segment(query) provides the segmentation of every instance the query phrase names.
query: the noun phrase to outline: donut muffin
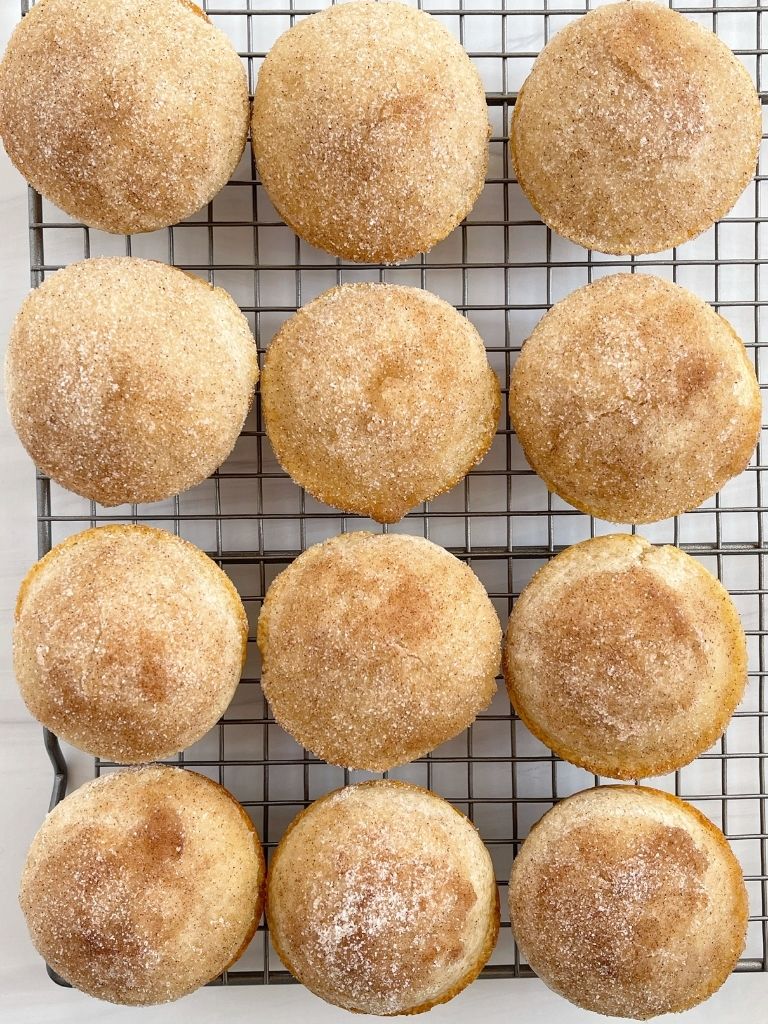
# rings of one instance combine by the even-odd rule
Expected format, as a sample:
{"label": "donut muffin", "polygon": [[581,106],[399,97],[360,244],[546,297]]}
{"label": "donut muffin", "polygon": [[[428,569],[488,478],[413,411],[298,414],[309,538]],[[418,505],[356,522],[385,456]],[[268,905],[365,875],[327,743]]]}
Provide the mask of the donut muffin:
{"label": "donut muffin", "polygon": [[368,283],[336,287],[309,303],[282,327],[268,349],[261,383],[262,405],[266,429],[278,459],[294,480],[322,502],[387,523],[400,520],[410,508],[451,488],[485,455],[492,442],[499,414],[500,396],[498,380],[488,364],[483,342],[472,324],[445,301],[421,289]]}
{"label": "donut muffin", "polygon": [[548,986],[580,1007],[610,1016],[645,1019],[664,1013],[683,1011],[703,1001],[721,986],[735,966],[745,944],[748,913],[747,896],[740,866],[721,831],[689,804],[669,794],[641,787],[618,786],[586,790],[559,803],[534,826],[513,864],[509,889],[510,918],[514,935],[525,960]]}
{"label": "donut muffin", "polygon": [[399,3],[362,1],[330,7],[298,23],[276,41],[260,69],[253,104],[252,141],[259,174],[276,209],[290,227],[309,243],[352,261],[394,263],[427,251],[448,235],[471,210],[483,186],[488,162],[489,122],[481,78],[460,44],[436,18]]}
{"label": "donut muffin", "polygon": [[303,746],[328,763],[380,772],[420,757],[467,728],[492,699],[500,660],[500,625],[484,587],[472,571],[451,554],[423,538],[397,534],[377,535],[360,532],[339,536],[305,550],[270,586],[259,617],[257,639],[262,656],[262,687],[276,720]]}
{"label": "donut muffin", "polygon": [[472,823],[443,799],[424,789],[410,784],[380,780],[338,790],[316,801],[293,821],[272,857],[268,882],[267,913],[271,939],[285,966],[316,995],[343,1009],[386,1016],[419,1013],[452,998],[478,976],[495,946],[499,925],[498,896],[491,859]]}
{"label": "donut muffin", "polygon": [[64,740],[104,759],[128,764],[165,758],[194,743],[216,724],[234,695],[245,660],[248,622],[241,600],[226,574],[197,547],[164,531],[141,526],[113,525],[76,534],[54,548],[29,571],[18,595],[14,636],[14,667],[21,693],[32,715]]}
{"label": "donut muffin", "polygon": [[640,523],[659,521],[697,507],[746,467],[757,443],[761,420],[761,398],[755,374],[743,344],[729,324],[708,305],[680,286],[650,275],[617,274],[578,289],[555,305],[534,329],[511,373],[508,411],[528,461],[549,488],[578,509],[611,522]]}
{"label": "donut muffin", "polygon": [[11,160],[33,187],[68,214],[90,226],[118,234],[152,231],[184,219],[208,203],[227,182],[242,155],[248,130],[249,110],[247,77],[230,41],[191,0],[44,0],[35,5],[14,31],[0,69],[0,136]]}
{"label": "donut muffin", "polygon": [[215,978],[241,955],[256,930],[263,908],[265,865],[259,838],[247,814],[224,788],[199,774],[165,766],[145,766],[109,774],[83,786],[53,808],[32,842],[21,879],[20,901],[34,945],[51,967],[74,987],[106,1001],[131,1005],[151,1005],[176,1000]]}
{"label": "donut muffin", "polygon": [[617,535],[594,538],[566,549],[536,573],[513,607],[505,643],[504,668],[511,703],[527,727],[557,755],[597,774],[620,780],[664,774],[689,763],[720,736],[743,695],[747,677],[746,641],[736,608],[725,589],[700,563],[674,546],[655,547],[639,536]]}
{"label": "donut muffin", "polygon": [[202,482],[227,458],[235,444],[252,401],[258,374],[256,348],[248,323],[227,293],[168,265],[125,257],[85,260],[58,271],[27,297],[12,327],[6,360],[6,392],[11,419],[22,443],[39,468],[64,487],[105,506],[162,500]]}
{"label": "donut muffin", "polygon": [[730,210],[754,174],[762,130],[761,106],[748,71],[715,34],[660,3],[632,0],[603,6],[566,25],[541,52],[518,96],[510,131],[511,154],[520,187],[546,224],[573,242],[608,254],[651,254],[681,244],[709,228]]}

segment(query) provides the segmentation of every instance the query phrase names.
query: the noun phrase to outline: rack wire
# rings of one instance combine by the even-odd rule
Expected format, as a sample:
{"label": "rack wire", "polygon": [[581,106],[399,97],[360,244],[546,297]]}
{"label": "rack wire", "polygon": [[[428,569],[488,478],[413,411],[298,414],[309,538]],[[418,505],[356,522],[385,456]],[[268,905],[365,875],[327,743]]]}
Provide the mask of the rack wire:
{"label": "rack wire", "polygon": [[[619,269],[660,274],[693,289],[725,315],[743,337],[765,390],[768,372],[760,331],[768,284],[768,229],[765,146],[755,181],[725,221],[683,247],[651,257],[619,259],[588,252],[555,237],[535,216],[512,177],[507,151],[508,126],[517,91],[541,47],[563,24],[599,4],[598,0],[421,0],[416,4],[441,18],[463,43],[483,75],[493,127],[490,170],[485,191],[467,221],[430,254],[396,267],[351,265],[306,246],[283,225],[264,194],[248,151],[234,179],[204,211],[184,223],[151,235],[117,239],[74,223],[30,189],[29,216],[32,285],[78,258],[132,253],[174,263],[231,291],[254,328],[260,358],[278,326],[305,302],[336,282],[374,280],[417,285],[440,293],[476,324],[504,386],[524,339],[547,308],[573,288]],[[37,513],[40,556],[70,533],[110,521],[157,524],[202,546],[231,576],[240,590],[251,621],[248,664],[233,704],[212,733],[174,760],[222,782],[243,802],[270,853],[295,813],[329,789],[370,776],[329,767],[299,748],[274,722],[261,695],[253,629],[265,591],[276,574],[310,544],[347,529],[388,529],[329,509],[295,487],[278,467],[265,436],[258,399],[231,459],[206,484],[167,502],[106,510],[62,490],[38,473]],[[763,440],[749,469],[701,509],[642,530],[651,541],[676,543],[711,568],[731,591],[747,629],[750,663],[748,694],[721,741],[690,766],[650,783],[690,800],[723,828],[742,864],[750,897],[748,944],[737,970],[768,970],[768,878],[766,640],[766,448]],[[528,468],[505,416],[487,459],[452,492],[411,512],[394,530],[428,536],[470,564],[486,585],[503,622],[530,575],[567,544],[616,529],[571,509],[550,493]],[[474,820],[493,856],[505,909],[507,879],[515,851],[534,822],[561,797],[604,781],[555,758],[515,718],[502,687],[492,705],[467,732],[423,759],[389,774],[425,785],[451,800]],[[328,2],[313,0],[210,0],[202,6],[237,45],[253,88],[260,62],[278,34]],[[722,35],[754,75],[765,110],[765,2],[705,3],[676,0],[669,4]],[[274,955],[263,925],[243,958],[214,984],[282,983],[292,980]],[[515,948],[505,910],[499,944],[483,977],[521,977],[532,973]],[[56,737],[46,731],[45,744],[55,770],[52,806],[66,793],[67,761]],[[96,759],[96,776],[117,767]],[[35,1],[21,0],[23,14]]]}

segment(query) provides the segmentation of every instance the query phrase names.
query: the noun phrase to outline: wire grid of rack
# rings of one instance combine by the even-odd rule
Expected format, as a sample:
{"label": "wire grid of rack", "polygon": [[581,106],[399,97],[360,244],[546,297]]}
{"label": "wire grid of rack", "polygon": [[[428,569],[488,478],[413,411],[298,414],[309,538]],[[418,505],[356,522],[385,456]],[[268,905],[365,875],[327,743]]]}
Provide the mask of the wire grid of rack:
{"label": "wire grid of rack", "polygon": [[[542,45],[562,25],[600,3],[596,0],[420,0],[417,4],[443,20],[467,48],[485,81],[493,129],[488,185],[468,220],[430,254],[397,267],[345,264],[300,242],[279,220],[259,183],[249,148],[234,179],[207,209],[189,221],[153,235],[117,238],[76,225],[30,190],[29,212],[32,285],[71,261],[92,255],[134,254],[172,262],[230,290],[252,324],[261,356],[278,326],[298,307],[326,288],[343,281],[377,280],[424,286],[446,297],[477,325],[504,386],[524,338],[552,303],[579,285],[620,269],[661,274],[689,287],[722,311],[745,340],[764,389],[768,384],[768,364],[759,334],[768,285],[768,203],[765,151],[754,183],[724,222],[682,248],[647,258],[617,259],[587,252],[552,235],[536,218],[511,175],[506,142],[515,95]],[[324,765],[302,750],[274,723],[261,696],[253,631],[264,592],[275,575],[309,544],[347,529],[382,527],[322,506],[292,484],[278,467],[264,434],[258,400],[232,457],[206,484],[168,502],[106,510],[67,493],[38,473],[37,490],[40,556],[71,532],[110,521],[154,523],[198,543],[231,575],[242,595],[252,624],[246,673],[232,705],[215,730],[175,760],[227,785],[252,815],[269,854],[295,813],[328,790],[369,776]],[[746,698],[721,741],[689,767],[649,783],[690,800],[725,830],[743,867],[751,901],[748,944],[738,970],[768,970],[768,880],[766,640],[766,447],[763,440],[749,469],[701,509],[642,530],[651,541],[677,543],[717,573],[738,604],[749,636],[750,680]],[[528,468],[505,416],[491,451],[481,466],[449,494],[416,509],[393,529],[428,536],[469,563],[486,585],[503,622],[519,592],[536,569],[567,544],[618,529],[576,512],[548,492]],[[531,826],[557,799],[603,781],[552,756],[512,714],[502,686],[489,710],[465,733],[424,759],[389,774],[425,785],[451,800],[474,820],[493,856],[504,906],[510,861]],[[247,67],[252,92],[261,59],[278,34],[328,0],[210,0],[202,6],[235,43]],[[766,7],[760,2],[701,3],[678,0],[670,5],[721,34],[753,74],[764,105]],[[217,982],[230,985],[291,981],[272,951],[263,925],[243,958]],[[514,946],[505,909],[500,940],[484,976],[517,977],[532,974]],[[64,797],[68,763],[54,735],[44,737],[56,773],[52,804]],[[117,767],[96,760],[96,776]],[[35,1],[21,0],[23,14]]]}

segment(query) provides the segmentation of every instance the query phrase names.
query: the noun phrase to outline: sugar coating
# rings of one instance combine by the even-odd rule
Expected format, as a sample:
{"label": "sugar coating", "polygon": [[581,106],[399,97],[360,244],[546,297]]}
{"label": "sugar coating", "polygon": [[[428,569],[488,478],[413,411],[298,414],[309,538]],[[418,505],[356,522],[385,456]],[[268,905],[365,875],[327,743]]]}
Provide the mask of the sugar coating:
{"label": "sugar coating", "polygon": [[308,549],[270,585],[259,620],[257,638],[263,660],[262,687],[277,721],[304,746],[329,763],[377,771],[413,760],[464,730],[493,698],[500,657],[500,626],[493,606],[475,573],[448,552],[425,539],[402,535],[374,535],[361,532],[340,536]]}
{"label": "sugar coating", "polygon": [[323,502],[385,522],[396,522],[413,506],[450,488],[486,453],[494,436],[500,405],[499,382],[489,366],[482,340],[471,323],[444,300],[420,289],[383,284],[355,284],[331,289],[304,307],[282,327],[268,350],[261,384],[262,404],[267,432],[280,462],[295,480]]}
{"label": "sugar coating", "polygon": [[632,0],[601,7],[565,26],[541,52],[516,101],[510,135],[511,151],[519,184],[543,220],[558,233],[585,247],[616,254],[656,253],[682,243],[708,228],[731,208],[754,174],[762,128],[760,101],[748,72],[719,37],[662,4]]}
{"label": "sugar coating", "polygon": [[253,105],[252,141],[259,172],[271,200],[286,221],[304,240],[352,261],[395,263],[429,249],[449,234],[473,206],[483,186],[488,160],[489,123],[482,81],[464,50],[436,18],[398,3],[380,3],[364,1],[330,7],[298,23],[276,41],[260,69]]}
{"label": "sugar coating", "polygon": [[657,522],[698,506],[744,469],[756,445],[761,419],[761,399],[755,373],[742,343],[729,324],[708,305],[680,286],[649,275],[617,274],[578,289],[555,305],[533,330],[510,376],[509,413],[528,460],[550,489],[581,510],[615,523]]}
{"label": "sugar coating", "polygon": [[13,163],[37,190],[67,213],[93,227],[120,234],[150,231],[178,222],[201,208],[221,190],[236,167],[245,145],[249,115],[247,79],[239,59],[226,36],[189,0],[45,0],[35,5],[14,32],[0,68],[0,136]]}
{"label": "sugar coating", "polygon": [[596,538],[566,549],[537,573],[516,602],[510,618],[505,647],[505,674],[511,701],[527,726],[558,755],[604,777],[628,779],[660,775],[689,763],[719,737],[743,694],[747,676],[746,642],[737,611],[726,590],[700,563],[674,546],[654,547],[639,536],[617,535]]}
{"label": "sugar coating", "polygon": [[744,948],[748,913],[747,896],[740,866],[721,832],[687,803],[662,792],[638,787],[603,787],[585,791],[559,803],[534,827],[513,864],[509,890],[510,914],[514,936],[526,960],[549,986],[578,1006],[608,1015],[642,1019],[689,1008],[707,998],[726,980]]}
{"label": "sugar coating", "polygon": [[240,955],[256,929],[263,907],[265,866],[260,843],[250,819],[226,790],[199,774],[165,766],[147,766],[109,774],[76,790],[50,813],[31,844],[21,881],[20,900],[34,945],[54,970],[80,990],[107,1001],[132,1005],[150,1005],[178,999],[216,977]]}
{"label": "sugar coating", "polygon": [[495,943],[498,927],[497,893],[491,859],[472,824],[442,799],[416,786],[382,781],[351,787],[317,801],[291,825],[274,856],[269,875],[268,914],[271,937],[286,966],[319,997],[349,1010],[386,1015],[424,1010],[455,995],[479,973]]}
{"label": "sugar coating", "polygon": [[165,758],[194,743],[213,726],[232,700],[244,662],[248,623],[242,604],[231,581],[200,549],[166,532],[145,527],[118,525],[84,531],[59,545],[33,567],[23,583],[18,600],[14,636],[14,670],[23,697],[31,713],[64,740],[108,760],[133,763]]}
{"label": "sugar coating", "polygon": [[233,448],[251,404],[258,373],[256,349],[248,323],[227,293],[175,268],[147,260],[125,257],[84,260],[55,273],[27,297],[12,327],[6,361],[7,398],[12,422],[24,447],[42,470],[68,489],[107,506],[161,500],[200,483],[224,461]]}

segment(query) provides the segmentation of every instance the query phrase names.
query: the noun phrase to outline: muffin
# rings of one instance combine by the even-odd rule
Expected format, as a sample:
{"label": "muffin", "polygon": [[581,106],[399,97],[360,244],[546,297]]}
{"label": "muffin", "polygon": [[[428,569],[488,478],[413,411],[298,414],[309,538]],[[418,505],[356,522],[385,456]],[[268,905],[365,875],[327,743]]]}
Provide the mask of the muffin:
{"label": "muffin", "polygon": [[256,348],[248,323],[227,293],[173,267],[154,262],[127,257],[84,260],[56,273],[27,297],[12,327],[6,361],[6,390],[10,417],[22,443],[40,469],[64,487],[105,506],[162,500],[202,482],[227,458],[235,444],[251,404],[258,375]]}
{"label": "muffin", "polygon": [[361,1],[331,7],[297,23],[276,41],[260,69],[253,105],[252,142],[260,176],[273,205],[289,226],[308,243],[354,261],[395,263],[427,251],[448,235],[471,210],[485,182],[490,131],[482,80],[462,47],[436,18],[402,4]]}
{"label": "muffin", "polygon": [[761,419],[761,398],[755,374],[743,344],[729,324],[708,305],[680,286],[653,276],[617,274],[580,288],[556,304],[535,328],[510,374],[509,415],[529,463],[551,490],[582,511],[612,522],[639,523],[659,521],[697,507],[746,467],[757,443]]}
{"label": "muffin", "polygon": [[292,822],[272,858],[268,882],[267,914],[271,938],[285,966],[316,995],[343,1009],[386,1016],[419,1013],[454,997],[478,975],[495,946],[499,925],[498,896],[491,859],[472,823],[443,799],[424,789],[410,784],[381,780],[337,790],[315,802]]}
{"label": "muffin", "polygon": [[511,156],[520,186],[547,226],[579,245],[612,254],[654,253],[681,244],[709,228],[730,210],[754,174],[762,130],[761,107],[754,85],[744,66],[715,34],[662,4],[632,0],[603,6],[566,25],[541,52],[518,96],[510,131]]}
{"label": "muffin", "polygon": [[747,674],[746,640],[737,611],[726,590],[701,564],[675,546],[654,547],[641,537],[624,534],[598,537],[566,549],[538,571],[516,602],[510,617],[504,652],[504,670],[510,699],[519,717],[538,738],[561,757],[599,775],[622,780],[660,775],[689,763],[718,739],[743,695]]}
{"label": "muffin", "polygon": [[114,525],[78,533],[55,547],[30,570],[22,584],[17,601],[13,648],[15,674],[25,703],[35,717],[64,740],[106,760],[135,764],[165,758],[193,744],[212,728],[229,705],[240,678],[245,659],[248,624],[243,605],[232,583],[219,567],[195,546],[166,532],[142,526]]}
{"label": "muffin", "polygon": [[241,955],[256,930],[263,908],[265,870],[263,854],[254,826],[235,799],[222,787],[199,774],[165,766],[144,766],[106,775],[79,788],[51,811],[32,842],[21,879],[20,901],[34,945],[51,967],[74,987],[103,1000],[130,1005],[152,1005],[176,1000],[215,978]]}
{"label": "muffin", "polygon": [[745,945],[748,912],[747,895],[740,867],[722,832],[692,806],[671,795],[647,788],[619,786],[586,790],[559,803],[534,826],[513,864],[509,890],[510,918],[514,935],[524,958],[546,984],[574,1004],[605,1015],[641,1019],[691,1008],[715,992],[732,972]]}
{"label": "muffin", "polygon": [[129,234],[156,230],[186,218],[208,203],[228,181],[245,147],[249,117],[247,77],[231,42],[191,0],[44,0],[34,6],[13,33],[0,69],[0,136],[13,163],[38,192],[75,219],[108,232]]}
{"label": "muffin", "polygon": [[451,488],[484,456],[492,443],[500,408],[499,382],[488,364],[482,340],[470,322],[445,301],[421,289],[368,283],[344,285],[330,290],[305,306],[282,327],[268,349],[261,383],[262,407],[267,433],[279,461],[295,481],[321,501],[387,523],[398,521],[410,508]]}
{"label": "muffin", "polygon": [[267,592],[258,623],[257,640],[262,656],[262,688],[277,722],[303,746],[328,763],[380,772],[419,757],[466,729],[492,699],[500,660],[500,629],[497,615],[480,581],[470,569],[445,550],[422,538],[397,534],[377,535],[360,532],[345,534],[309,548],[275,579]]}

